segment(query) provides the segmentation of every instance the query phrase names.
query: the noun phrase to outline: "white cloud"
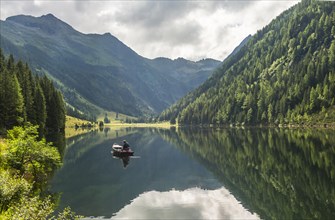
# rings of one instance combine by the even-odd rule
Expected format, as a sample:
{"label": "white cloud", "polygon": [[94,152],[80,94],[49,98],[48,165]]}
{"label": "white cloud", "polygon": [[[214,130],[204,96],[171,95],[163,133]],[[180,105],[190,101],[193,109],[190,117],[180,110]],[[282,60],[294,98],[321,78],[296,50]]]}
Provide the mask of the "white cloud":
{"label": "white cloud", "polygon": [[273,0],[269,1],[146,1],[115,1],[87,0],[83,1],[25,0],[1,0],[0,14],[2,21],[9,16],[24,14],[36,16],[51,13],[60,19],[68,23],[76,29],[85,33],[104,33],[109,32],[118,38],[141,55],[149,58],[153,58],[162,56],[172,58],[183,57],[195,60],[206,57],[210,57],[222,60],[249,34],[253,34],[267,24],[283,11],[298,2],[294,1]]}
{"label": "white cloud", "polygon": [[206,190],[198,188],[193,188],[182,191],[173,190],[166,192],[151,191],[141,194],[128,205],[127,205],[118,212],[111,218],[120,219],[251,219],[260,219],[258,215],[250,212],[246,209],[243,206],[229,191],[222,187],[222,188],[215,190]]}

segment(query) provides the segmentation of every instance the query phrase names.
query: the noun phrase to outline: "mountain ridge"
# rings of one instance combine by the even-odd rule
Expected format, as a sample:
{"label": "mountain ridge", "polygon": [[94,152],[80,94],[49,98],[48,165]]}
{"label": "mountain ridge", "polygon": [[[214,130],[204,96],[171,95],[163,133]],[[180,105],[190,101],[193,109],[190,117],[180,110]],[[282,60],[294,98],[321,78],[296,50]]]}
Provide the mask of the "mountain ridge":
{"label": "mountain ridge", "polygon": [[[184,64],[189,66],[184,69],[171,71],[165,70],[153,60],[142,57],[133,50],[110,33],[100,34],[82,34],[50,13],[39,17],[20,15],[7,18],[6,21],[1,21],[1,46],[5,54],[13,54],[17,58],[29,63],[33,70],[39,74],[45,74],[52,78],[63,92],[66,102],[71,106],[83,112],[114,111],[136,116],[158,113],[204,81],[221,62],[213,60],[208,61],[210,65],[204,69],[198,63],[191,61]],[[185,74],[200,76],[200,78],[195,77],[191,86],[186,83]]]}
{"label": "mountain ridge", "polygon": [[236,53],[226,59],[218,69],[199,87],[166,110],[160,116],[160,120],[166,120],[177,121],[181,124],[186,124],[243,125],[249,125],[262,124],[266,125],[281,124],[311,124],[316,122],[331,123],[334,118],[330,118],[335,101],[335,13],[334,4],[330,2],[321,2],[313,0],[305,0],[285,11],[264,28],[260,30]]}

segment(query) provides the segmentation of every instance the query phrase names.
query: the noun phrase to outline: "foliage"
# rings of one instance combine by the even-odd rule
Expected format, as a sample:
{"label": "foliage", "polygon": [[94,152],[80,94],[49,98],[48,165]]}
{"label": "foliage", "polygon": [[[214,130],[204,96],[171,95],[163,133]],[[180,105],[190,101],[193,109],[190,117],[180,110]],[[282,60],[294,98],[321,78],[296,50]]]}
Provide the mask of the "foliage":
{"label": "foliage", "polygon": [[21,197],[28,194],[31,189],[31,185],[24,179],[19,177],[19,175],[15,175],[11,174],[8,170],[3,170],[3,168],[1,168],[0,173],[0,205],[1,203],[0,211],[6,210],[8,207],[13,205],[13,203],[18,202],[20,198]]}
{"label": "foliage", "polygon": [[45,195],[43,189],[49,178],[57,167],[61,165],[60,155],[55,147],[53,147],[50,143],[46,143],[45,139],[38,140],[38,126],[28,125],[24,127],[16,127],[8,131],[7,138],[4,142],[0,142],[0,215],[0,219],[20,219],[24,220],[29,219],[79,219],[69,208],[63,210],[58,216],[52,216],[55,206],[51,196],[43,197],[42,194]]}
{"label": "foliage", "polygon": [[45,76],[43,76],[40,81],[40,84],[45,97],[46,105],[47,116],[46,119],[46,126],[48,130],[55,131],[60,131],[64,130],[65,126],[65,106],[61,92],[57,90],[56,89],[53,85],[52,81],[50,80]]}
{"label": "foliage", "polygon": [[39,220],[43,219],[58,220],[73,220],[83,218],[77,214],[71,210],[71,208],[67,207],[56,216],[51,215],[53,214],[55,208],[55,204],[54,204],[49,196],[43,199],[37,196],[33,197],[23,196],[20,201],[11,206],[3,215],[0,215],[1,219],[6,220],[10,220],[14,219],[19,220]]}
{"label": "foliage", "polygon": [[105,124],[110,123],[110,119],[108,117],[107,113],[105,113],[104,122]]}
{"label": "foliage", "polygon": [[0,131],[3,129],[9,128],[15,125],[23,122],[24,115],[23,108],[23,97],[21,92],[21,88],[17,78],[13,71],[15,67],[14,66],[14,61],[12,55],[8,60],[7,65],[2,54],[0,49]]}
{"label": "foliage", "polygon": [[49,216],[53,213],[54,209],[54,205],[49,198],[42,199],[36,196],[34,197],[30,197],[25,196],[21,197],[20,201],[16,203],[3,213],[2,219],[7,220],[15,219],[20,220],[25,220],[29,219],[34,220],[48,219],[48,215]]}
{"label": "foliage", "polygon": [[41,134],[46,130],[58,131],[64,129],[65,125],[65,108],[63,99],[61,93],[55,89],[52,82],[46,77],[38,77],[33,75],[26,63],[25,65],[20,61],[15,63],[13,56],[9,56],[7,60],[3,55],[1,48],[0,51],[0,128],[0,132],[4,133],[7,130],[12,128],[16,125],[22,125],[28,122],[39,126],[39,133]]}
{"label": "foliage", "polygon": [[37,126],[28,126],[24,127],[15,127],[11,130],[8,133],[6,142],[8,146],[8,150],[5,156],[6,165],[17,170],[20,176],[24,176],[27,178],[32,179],[32,182],[38,183],[45,182],[50,174],[58,167],[60,166],[61,162],[59,153],[55,147],[54,147],[44,139],[38,141],[38,137]]}
{"label": "foliage", "polygon": [[312,0],[305,0],[283,13],[261,30],[256,33],[238,52],[226,59],[222,65],[206,82],[193,92],[189,94],[161,114],[160,119],[165,120],[177,119],[180,124],[277,124],[300,123],[313,123],[311,115],[320,113],[323,109],[333,108],[335,101],[335,6],[332,2],[323,2]]}

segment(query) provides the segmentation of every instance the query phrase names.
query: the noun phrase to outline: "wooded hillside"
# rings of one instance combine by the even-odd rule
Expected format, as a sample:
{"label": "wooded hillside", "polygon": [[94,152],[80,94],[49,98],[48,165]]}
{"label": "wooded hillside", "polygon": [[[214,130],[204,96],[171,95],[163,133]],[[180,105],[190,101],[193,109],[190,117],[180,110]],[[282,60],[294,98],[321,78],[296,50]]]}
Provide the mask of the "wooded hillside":
{"label": "wooded hillside", "polygon": [[334,2],[323,2],[312,0],[304,0],[283,13],[261,30],[257,32],[241,50],[232,56],[225,60],[223,64],[210,79],[197,89],[183,98],[170,108],[163,112],[160,117],[161,120],[177,120],[182,124],[272,124],[299,123],[312,122],[314,115],[322,115],[320,120],[327,121],[334,105],[335,91],[335,6]]}
{"label": "wooded hillside", "polygon": [[28,122],[39,127],[39,132],[43,132],[46,130],[57,131],[65,129],[65,107],[63,98],[60,92],[56,90],[53,84],[46,76],[40,77],[33,75],[28,65],[20,61],[15,62],[13,56],[9,56],[6,60],[0,48],[0,134],[18,125],[22,125]]}

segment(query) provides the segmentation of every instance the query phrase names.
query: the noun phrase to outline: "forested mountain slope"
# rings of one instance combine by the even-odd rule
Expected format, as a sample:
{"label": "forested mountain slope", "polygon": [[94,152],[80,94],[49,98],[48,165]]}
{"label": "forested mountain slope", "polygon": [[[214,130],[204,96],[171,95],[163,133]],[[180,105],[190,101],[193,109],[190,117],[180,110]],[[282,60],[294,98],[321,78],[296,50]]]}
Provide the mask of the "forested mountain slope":
{"label": "forested mountain slope", "polygon": [[193,87],[186,86],[186,82],[179,78],[184,73],[176,70],[177,75],[168,72],[155,61],[142,57],[109,33],[101,35],[97,34],[84,34],[77,31],[67,24],[52,15],[48,14],[40,17],[36,17],[20,15],[7,18],[6,21],[1,21],[1,47],[6,55],[13,54],[16,59],[20,59],[29,64],[34,72],[47,75],[54,80],[61,89],[67,103],[83,112],[90,113],[95,112],[99,109],[119,112],[132,115],[139,115],[155,113],[159,113],[185,94],[191,89],[203,82],[220,62],[208,60],[213,67],[209,68],[207,64],[202,66],[195,62],[189,61],[185,67],[193,78],[199,77],[203,81],[195,83]]}
{"label": "forested mountain slope", "polygon": [[21,62],[22,61],[16,62],[15,61],[12,55],[6,60],[1,49],[0,50],[0,135],[4,134],[15,126],[21,126],[25,124],[30,123],[34,125],[38,125],[38,131],[42,137],[45,131],[63,131],[65,128],[65,105],[61,93],[56,89],[51,81],[46,76],[40,77],[33,75],[28,65]]}
{"label": "forested mountain slope", "polygon": [[314,115],[323,113],[323,120],[327,121],[327,111],[334,108],[335,86],[335,3],[310,0],[304,0],[281,14],[268,25],[254,35],[243,48],[226,60],[206,82],[193,92],[189,94],[161,114],[160,119],[164,120],[169,119],[173,121],[177,120],[182,124],[229,124],[233,123],[252,124],[294,123],[309,122]]}

